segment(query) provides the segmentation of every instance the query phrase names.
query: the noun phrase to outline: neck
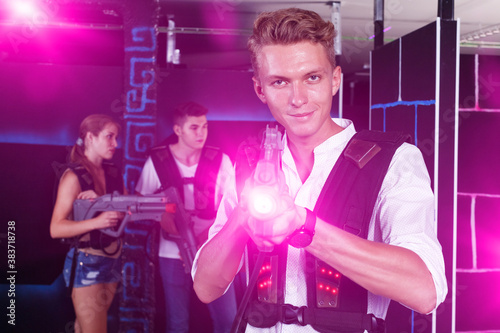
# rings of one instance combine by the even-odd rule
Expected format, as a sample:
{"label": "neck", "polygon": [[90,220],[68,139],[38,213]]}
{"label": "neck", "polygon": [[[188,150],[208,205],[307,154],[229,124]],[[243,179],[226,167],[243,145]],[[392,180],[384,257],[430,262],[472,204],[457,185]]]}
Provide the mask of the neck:
{"label": "neck", "polygon": [[312,170],[314,163],[314,156],[313,151],[314,147],[308,147],[297,145],[294,141],[288,140],[288,144],[291,154],[293,158],[300,178],[303,184],[306,181]]}
{"label": "neck", "polygon": [[102,163],[103,159],[99,157],[94,155],[87,152],[85,152],[85,155],[93,168],[94,168],[97,170],[102,169]]}
{"label": "neck", "polygon": [[192,149],[187,147],[183,147],[180,143],[177,143],[170,145],[170,149],[175,158],[176,158],[183,164],[187,166],[192,166],[196,164],[198,164],[201,154],[202,149]]}
{"label": "neck", "polygon": [[332,121],[326,123],[327,127],[322,131],[318,131],[316,135],[304,137],[296,136],[287,134],[288,140],[288,145],[296,166],[298,172],[303,184],[307,180],[312,170],[314,163],[314,149],[329,138],[343,130],[343,128]]}

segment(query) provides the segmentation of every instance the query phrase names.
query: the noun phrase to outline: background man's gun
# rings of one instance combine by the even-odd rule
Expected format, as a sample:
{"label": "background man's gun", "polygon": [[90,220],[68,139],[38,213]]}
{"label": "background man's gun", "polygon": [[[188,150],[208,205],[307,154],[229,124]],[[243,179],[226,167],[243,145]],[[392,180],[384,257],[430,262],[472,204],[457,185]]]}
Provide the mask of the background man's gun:
{"label": "background man's gun", "polygon": [[191,216],[185,210],[176,187],[169,187],[164,193],[169,197],[174,197],[176,204],[173,211],[175,214],[174,222],[179,235],[168,235],[168,239],[176,242],[179,248],[180,254],[184,263],[185,272],[191,275],[191,270],[197,250],[197,244],[193,229]]}
{"label": "background man's gun", "polygon": [[74,221],[80,221],[90,219],[105,211],[115,211],[125,213],[125,217],[116,227],[100,229],[101,232],[112,237],[120,237],[123,233],[127,223],[131,221],[150,220],[160,222],[164,213],[174,213],[176,226],[179,233],[179,237],[172,236],[171,239],[177,243],[187,271],[190,271],[197,249],[196,242],[192,228],[191,219],[184,209],[182,202],[179,197],[178,192],[173,186],[160,195],[148,195],[144,196],[112,194],[107,194],[92,200],[79,199],[74,201],[73,209]]}

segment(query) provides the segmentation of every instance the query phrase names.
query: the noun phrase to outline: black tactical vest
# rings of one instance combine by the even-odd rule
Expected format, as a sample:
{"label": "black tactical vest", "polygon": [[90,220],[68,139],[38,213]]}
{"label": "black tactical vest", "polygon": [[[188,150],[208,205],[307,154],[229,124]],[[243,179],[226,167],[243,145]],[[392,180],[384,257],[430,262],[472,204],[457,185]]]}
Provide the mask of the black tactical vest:
{"label": "black tactical vest", "polygon": [[[298,308],[284,303],[284,293],[283,289],[286,269],[286,257],[288,245],[275,246],[274,251],[266,255],[244,319],[251,325],[257,327],[272,327],[279,321],[287,324],[310,325],[320,332],[329,333],[352,332],[361,333],[366,330],[370,332],[384,332],[384,321],[367,313],[367,290],[358,285],[325,263],[306,253],[306,261],[307,307]],[[327,222],[362,238],[367,238],[368,228],[378,194],[394,153],[403,142],[408,141],[410,137],[401,133],[390,133],[375,131],[362,131],[355,134],[351,139],[331,171],[318,198],[314,211],[319,218]],[[241,146],[247,153],[239,153],[235,167],[237,178],[237,188],[240,193],[245,180],[250,174],[257,161],[246,158],[249,152],[257,149],[247,144]],[[249,244],[251,271],[257,257],[257,250],[255,244]],[[252,153],[253,158],[260,155]]]}

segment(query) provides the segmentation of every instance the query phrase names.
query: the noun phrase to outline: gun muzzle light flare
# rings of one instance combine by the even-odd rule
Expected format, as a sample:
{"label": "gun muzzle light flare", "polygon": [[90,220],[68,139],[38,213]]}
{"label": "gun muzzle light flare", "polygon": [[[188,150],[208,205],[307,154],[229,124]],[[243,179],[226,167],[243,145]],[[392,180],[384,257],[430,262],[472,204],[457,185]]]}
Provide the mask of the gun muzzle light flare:
{"label": "gun muzzle light flare", "polygon": [[277,191],[273,187],[263,186],[259,186],[251,190],[249,198],[249,208],[251,215],[260,220],[264,220],[273,216],[277,210],[278,206],[278,201]]}

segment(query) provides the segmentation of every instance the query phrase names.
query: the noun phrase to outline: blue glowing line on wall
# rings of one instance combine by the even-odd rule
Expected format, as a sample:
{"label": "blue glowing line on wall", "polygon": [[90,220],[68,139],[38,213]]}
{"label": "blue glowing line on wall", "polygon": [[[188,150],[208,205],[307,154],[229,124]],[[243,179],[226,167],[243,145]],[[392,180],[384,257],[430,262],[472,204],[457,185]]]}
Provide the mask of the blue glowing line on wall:
{"label": "blue glowing line on wall", "polygon": [[[125,50],[127,52],[135,51],[140,52],[150,52],[156,50],[156,38],[155,29],[152,27],[137,27],[132,29],[132,40],[139,43],[145,41],[147,36],[151,42],[151,46],[134,46],[126,47]],[[141,37],[140,34],[145,35]]]}
{"label": "blue glowing line on wall", "polygon": [[[131,143],[133,143],[133,147],[135,152],[144,152],[150,147],[146,147],[140,148],[140,140],[146,136],[151,137],[151,142],[155,141],[154,140],[154,136],[152,132],[156,129],[156,123],[150,122],[144,123],[128,122],[126,125],[126,140],[127,144],[125,146],[125,159],[130,160],[143,161],[144,159],[132,157],[131,154]],[[136,127],[149,128],[153,131],[149,133],[137,133],[134,135],[134,139],[132,142],[131,131],[132,126]]]}
{"label": "blue glowing line on wall", "polygon": [[[131,65],[130,68],[130,78],[129,80],[130,86],[135,87],[140,89],[132,89],[127,92],[127,101],[126,106],[127,112],[141,112],[145,110],[147,103],[156,103],[156,100],[150,99],[147,98],[147,92],[150,86],[154,83],[155,79],[155,70],[143,70],[140,72],[142,80],[138,82],[135,81],[136,64],[141,63],[149,63],[154,64],[154,58],[140,58],[132,57],[130,60]],[[140,102],[140,107],[135,108],[131,106],[131,102]],[[141,90],[140,101],[138,101],[138,91]]]}
{"label": "blue glowing line on wall", "polygon": [[418,111],[417,113],[418,108],[416,104],[415,106],[415,124],[414,135],[415,145],[418,146],[418,139],[417,128],[418,126],[417,127],[418,121],[417,123],[418,119]]}
{"label": "blue glowing line on wall", "polygon": [[[120,321],[131,323],[139,323],[143,325],[140,331],[143,332],[149,332],[149,321],[145,319],[133,318],[120,317]],[[139,308],[126,308],[120,307],[120,312],[136,312],[140,313],[145,309]],[[134,332],[138,332],[135,329]],[[136,327],[135,324],[134,327]],[[127,331],[130,332],[132,331]]]}
{"label": "blue glowing line on wall", "polygon": [[131,179],[130,175],[134,169],[136,172],[136,174],[141,174],[139,173],[143,170],[142,169],[141,167],[130,164],[126,164],[124,169],[124,174],[125,184],[130,194],[134,194],[135,190],[135,185],[136,185],[134,181],[130,181],[130,185],[128,182],[129,179]]}
{"label": "blue glowing line on wall", "polygon": [[421,100],[417,101],[400,101],[383,104],[376,104],[371,106],[371,110],[372,109],[391,107],[403,105],[407,106],[420,105],[435,105],[436,101],[434,100]]}
{"label": "blue glowing line on wall", "polygon": [[398,106],[415,106],[415,122],[414,135],[415,145],[418,146],[417,126],[418,114],[418,106],[424,105],[427,106],[436,104],[436,100],[420,100],[418,101],[400,101],[383,104],[376,104],[371,106],[371,110],[378,109],[383,109],[383,131],[386,132],[386,112],[387,108]]}
{"label": "blue glowing line on wall", "polygon": [[[141,285],[139,275],[134,262],[129,261],[123,264],[123,273],[124,277],[131,277],[123,280],[125,284],[129,284],[133,287],[138,287]],[[124,299],[128,299],[129,298],[126,293],[127,288],[123,288],[123,295]]]}

